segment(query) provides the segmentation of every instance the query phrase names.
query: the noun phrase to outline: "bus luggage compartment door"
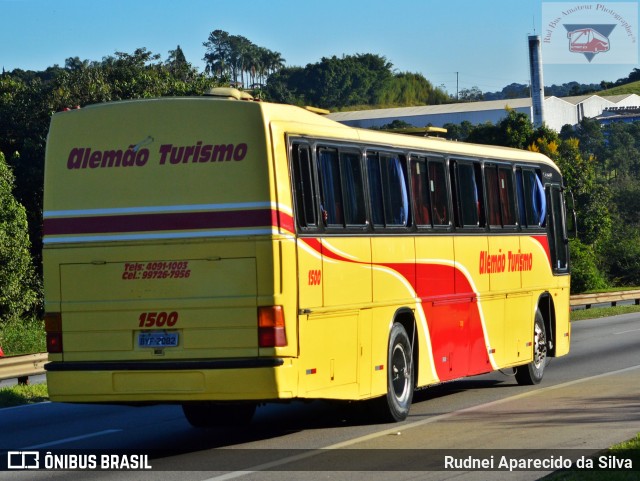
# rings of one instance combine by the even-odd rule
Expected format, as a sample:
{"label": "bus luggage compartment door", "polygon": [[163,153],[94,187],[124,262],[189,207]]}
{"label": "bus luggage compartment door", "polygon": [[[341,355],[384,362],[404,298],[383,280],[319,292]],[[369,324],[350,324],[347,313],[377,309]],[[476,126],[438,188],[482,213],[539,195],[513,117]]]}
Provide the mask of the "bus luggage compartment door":
{"label": "bus luggage compartment door", "polygon": [[258,355],[257,335],[256,278],[256,259],[251,257],[231,258],[212,257],[211,259],[103,262],[60,265],[64,361],[176,359],[199,358],[253,357]]}

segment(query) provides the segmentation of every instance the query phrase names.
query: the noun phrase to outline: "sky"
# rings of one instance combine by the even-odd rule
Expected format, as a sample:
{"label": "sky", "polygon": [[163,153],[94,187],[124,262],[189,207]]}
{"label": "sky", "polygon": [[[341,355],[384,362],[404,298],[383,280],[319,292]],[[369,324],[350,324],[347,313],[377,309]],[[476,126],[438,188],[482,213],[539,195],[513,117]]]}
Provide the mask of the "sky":
{"label": "sky", "polygon": [[[461,89],[477,87],[484,92],[498,91],[512,83],[528,84],[530,80],[528,61],[527,36],[533,34],[544,35],[543,6],[555,1],[525,0],[248,0],[241,2],[217,0],[0,0],[0,67],[6,69],[43,70],[56,64],[63,66],[67,58],[76,56],[84,60],[99,60],[118,51],[130,53],[142,47],[166,59],[169,51],[180,45],[188,61],[203,72],[204,43],[211,32],[218,29],[246,37],[256,45],[280,52],[287,66],[304,66],[326,57],[363,53],[383,55],[397,72],[415,72],[423,74],[434,86],[442,87],[452,95]],[[601,54],[588,64],[544,64],[544,82],[546,86],[568,82],[597,83],[625,78],[639,64],[602,64],[597,60],[605,57]],[[638,17],[629,21],[634,32],[638,27]],[[616,0],[621,3],[637,3],[639,0]],[[562,1],[579,5],[588,2]]]}

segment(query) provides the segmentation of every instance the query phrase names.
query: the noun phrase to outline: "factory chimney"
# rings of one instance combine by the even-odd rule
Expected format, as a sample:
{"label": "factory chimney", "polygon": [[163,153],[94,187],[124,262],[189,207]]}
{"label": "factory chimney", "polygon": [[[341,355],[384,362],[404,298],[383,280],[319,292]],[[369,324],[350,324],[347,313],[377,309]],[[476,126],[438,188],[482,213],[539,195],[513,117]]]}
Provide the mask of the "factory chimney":
{"label": "factory chimney", "polygon": [[532,114],[533,124],[535,128],[542,126],[544,119],[544,94],[543,71],[541,55],[541,37],[537,35],[531,35],[528,37],[530,70],[531,82]]}

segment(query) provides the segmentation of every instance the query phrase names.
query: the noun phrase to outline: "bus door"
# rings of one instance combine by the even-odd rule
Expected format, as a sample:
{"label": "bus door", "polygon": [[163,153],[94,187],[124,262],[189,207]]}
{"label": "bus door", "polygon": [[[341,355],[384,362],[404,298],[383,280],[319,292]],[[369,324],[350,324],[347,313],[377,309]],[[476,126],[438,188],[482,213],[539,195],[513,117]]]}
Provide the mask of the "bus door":
{"label": "bus door", "polygon": [[549,212],[550,219],[548,229],[549,243],[552,267],[554,274],[559,274],[568,273],[569,265],[569,247],[566,223],[566,215],[562,189],[560,185],[556,184],[549,184],[547,187],[547,193],[549,200],[550,207]]}

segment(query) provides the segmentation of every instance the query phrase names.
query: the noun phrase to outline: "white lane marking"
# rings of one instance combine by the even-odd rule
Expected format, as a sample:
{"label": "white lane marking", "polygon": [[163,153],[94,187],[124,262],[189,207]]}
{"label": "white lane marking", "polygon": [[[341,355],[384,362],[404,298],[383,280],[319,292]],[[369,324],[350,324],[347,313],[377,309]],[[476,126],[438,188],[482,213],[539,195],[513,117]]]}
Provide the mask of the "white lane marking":
{"label": "white lane marking", "polygon": [[0,412],[4,413],[11,410],[16,410],[21,409],[30,408],[38,406],[45,404],[49,404],[52,402],[50,401],[43,401],[41,402],[40,402],[15,406],[0,408]]}
{"label": "white lane marking", "polygon": [[505,403],[545,392],[562,388],[608,376],[622,373],[640,368],[640,364],[631,367],[576,380],[552,386],[536,389],[512,396],[487,403],[432,417],[411,423],[395,426],[391,428],[359,437],[322,448],[314,449],[307,452],[251,467],[246,470],[230,472],[222,475],[207,479],[202,481],[223,481],[238,478],[246,475],[284,465],[321,454],[323,450],[338,449],[388,435],[395,434],[400,430],[405,430],[418,427],[447,419],[462,413],[467,413]]}
{"label": "white lane marking", "polygon": [[636,332],[640,331],[640,329],[632,329],[634,330],[630,330],[618,332],[617,332],[612,333],[615,335],[624,334],[632,332]]}
{"label": "white lane marking", "polygon": [[21,449],[23,450],[36,449],[40,449],[48,447],[75,441],[96,437],[114,433],[121,432],[121,429],[109,429],[107,430],[91,433],[84,435],[66,438],[42,444],[29,446]]}

